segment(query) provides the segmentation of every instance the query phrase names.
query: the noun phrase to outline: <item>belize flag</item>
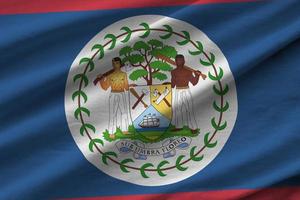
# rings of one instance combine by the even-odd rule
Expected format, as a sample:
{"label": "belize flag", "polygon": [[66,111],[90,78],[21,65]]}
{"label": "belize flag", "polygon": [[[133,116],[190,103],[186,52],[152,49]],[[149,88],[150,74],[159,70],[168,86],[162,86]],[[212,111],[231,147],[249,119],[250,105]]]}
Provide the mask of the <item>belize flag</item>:
{"label": "belize flag", "polygon": [[18,199],[147,200],[250,199],[300,199],[300,37],[300,0],[294,0],[115,0],[0,0],[0,193],[0,200]]}

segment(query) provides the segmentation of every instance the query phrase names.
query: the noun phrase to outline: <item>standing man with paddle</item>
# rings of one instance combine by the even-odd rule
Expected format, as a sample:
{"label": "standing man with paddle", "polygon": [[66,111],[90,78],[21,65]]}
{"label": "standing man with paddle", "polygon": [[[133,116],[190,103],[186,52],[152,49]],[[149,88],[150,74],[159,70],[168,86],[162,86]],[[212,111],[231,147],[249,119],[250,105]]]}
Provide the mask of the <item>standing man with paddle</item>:
{"label": "standing man with paddle", "polygon": [[174,89],[173,108],[174,108],[173,113],[173,122],[175,125],[174,131],[182,130],[183,126],[188,126],[193,131],[191,132],[196,132],[197,127],[198,128],[195,116],[193,105],[192,95],[189,86],[190,82],[194,87],[198,83],[200,75],[205,80],[205,75],[203,76],[200,71],[191,70],[190,68],[185,67],[185,60],[183,55],[180,54],[175,57],[176,69],[171,71],[171,85]]}
{"label": "standing man with paddle", "polygon": [[111,92],[109,96],[109,119],[108,128],[110,136],[113,140],[115,137],[116,128],[120,128],[124,134],[128,134],[128,127],[131,123],[131,118],[129,109],[128,105],[128,94],[129,86],[126,72],[121,71],[122,63],[120,57],[116,57],[112,59],[113,71],[104,75],[100,74],[95,80],[94,82],[96,85],[99,81],[101,89],[107,90],[111,87]]}

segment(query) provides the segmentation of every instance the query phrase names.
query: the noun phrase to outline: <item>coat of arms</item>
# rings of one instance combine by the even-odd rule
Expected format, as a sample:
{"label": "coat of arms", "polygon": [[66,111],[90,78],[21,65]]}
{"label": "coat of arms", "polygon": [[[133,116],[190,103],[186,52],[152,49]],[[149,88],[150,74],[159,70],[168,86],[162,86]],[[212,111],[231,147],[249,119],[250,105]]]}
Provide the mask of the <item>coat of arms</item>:
{"label": "coat of arms", "polygon": [[[122,48],[119,53],[124,58],[116,57],[112,60],[112,70],[105,74],[99,74],[94,83],[104,90],[110,90],[108,101],[109,113],[108,127],[104,133],[105,138],[109,141],[121,139],[127,139],[140,140],[144,142],[152,142],[176,136],[187,136],[191,137],[195,136],[199,133],[195,116],[192,96],[189,87],[197,85],[201,77],[204,81],[206,76],[199,71],[185,65],[185,59],[183,55],[178,54],[174,47],[164,45],[161,41],[153,39],[147,42],[141,41],[136,42],[133,47],[127,46]],[[131,69],[128,74],[125,68],[122,72],[124,66]],[[171,94],[174,89],[174,95]],[[172,124],[172,118],[175,123]]]}
{"label": "coat of arms", "polygon": [[225,57],[216,45],[203,33],[196,28],[182,21],[158,15],[143,15],[122,20],[108,27],[100,33],[87,44],[72,65],[69,75],[66,91],[66,113],[71,132],[76,142],[88,160],[100,169],[110,175],[123,180],[142,185],[162,185],[176,182],[184,179],[198,172],[210,162],[219,152],[229,137],[235,121],[237,110],[237,104],[234,80]]}

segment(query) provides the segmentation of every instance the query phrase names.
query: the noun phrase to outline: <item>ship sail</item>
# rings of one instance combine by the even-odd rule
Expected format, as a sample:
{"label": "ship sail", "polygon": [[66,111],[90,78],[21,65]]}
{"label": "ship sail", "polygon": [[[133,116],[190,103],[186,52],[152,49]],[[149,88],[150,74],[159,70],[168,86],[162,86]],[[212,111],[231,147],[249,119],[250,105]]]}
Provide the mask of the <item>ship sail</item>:
{"label": "ship sail", "polygon": [[159,127],[160,126],[160,122],[159,118],[157,118],[155,114],[153,114],[149,113],[149,114],[144,116],[142,121],[139,124],[140,127],[145,128]]}

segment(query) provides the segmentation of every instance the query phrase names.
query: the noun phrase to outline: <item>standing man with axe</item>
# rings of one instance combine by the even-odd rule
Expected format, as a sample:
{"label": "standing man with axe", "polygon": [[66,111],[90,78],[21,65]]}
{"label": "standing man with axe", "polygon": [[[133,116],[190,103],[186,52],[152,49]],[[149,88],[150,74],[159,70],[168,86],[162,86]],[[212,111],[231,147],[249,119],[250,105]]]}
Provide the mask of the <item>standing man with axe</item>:
{"label": "standing man with axe", "polygon": [[101,74],[95,79],[94,83],[97,84],[99,81],[101,89],[107,90],[111,87],[111,92],[109,96],[109,119],[108,128],[110,136],[113,140],[115,137],[116,128],[120,128],[124,134],[128,134],[128,127],[131,122],[131,118],[129,109],[128,104],[128,92],[129,86],[126,72],[121,71],[122,63],[120,57],[116,57],[112,59],[113,70],[111,73],[103,75]]}
{"label": "standing man with axe", "polygon": [[174,131],[181,130],[185,124],[187,126],[192,130],[193,134],[198,127],[196,122],[191,91],[190,92],[189,85],[190,82],[194,87],[198,83],[200,75],[204,80],[205,76],[199,71],[195,71],[185,67],[185,60],[183,55],[180,54],[175,57],[176,69],[171,71],[171,85],[174,90],[173,107],[174,105],[173,116],[173,122],[175,125]]}

